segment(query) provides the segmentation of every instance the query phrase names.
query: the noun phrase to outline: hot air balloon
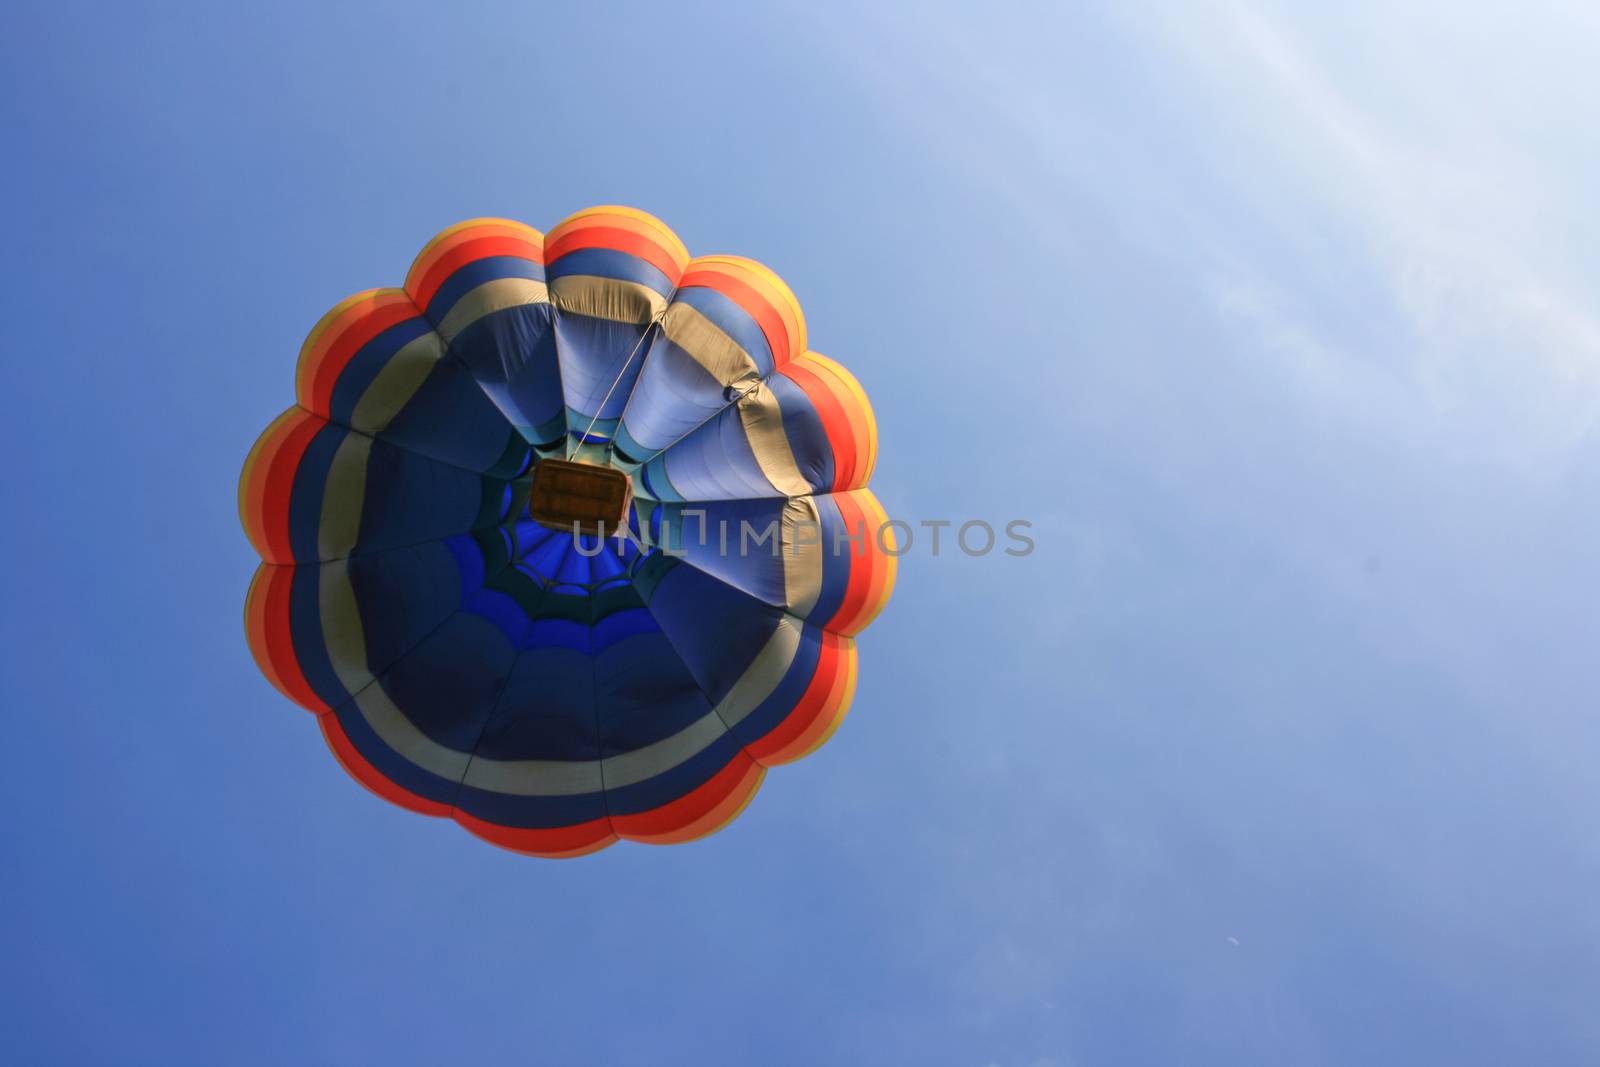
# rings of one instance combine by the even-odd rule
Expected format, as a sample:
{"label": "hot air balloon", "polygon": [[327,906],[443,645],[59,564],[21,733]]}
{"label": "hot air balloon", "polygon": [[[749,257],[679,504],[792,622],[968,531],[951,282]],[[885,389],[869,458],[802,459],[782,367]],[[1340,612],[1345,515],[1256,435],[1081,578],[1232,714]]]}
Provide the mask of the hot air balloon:
{"label": "hot air balloon", "polygon": [[682,843],[722,828],[749,803],[769,767],[808,755],[831,736],[849,708],[857,677],[856,635],[883,609],[895,581],[895,544],[868,484],[878,445],[873,413],[859,382],[838,363],[808,349],[805,316],[787,285],[767,267],[737,256],[692,257],[665,223],[639,210],[606,206],[575,213],[546,234],[510,219],[474,219],[446,229],[423,247],[400,288],[367,290],[336,305],[313,327],[299,355],[294,405],[269,425],[246,458],[239,489],[240,520],[261,561],[246,599],[246,636],[261,673],[286,696],[313,712],[335,759],[368,789],[411,811],[448,817],[493,844],[537,856],[576,856],[624,839]]}

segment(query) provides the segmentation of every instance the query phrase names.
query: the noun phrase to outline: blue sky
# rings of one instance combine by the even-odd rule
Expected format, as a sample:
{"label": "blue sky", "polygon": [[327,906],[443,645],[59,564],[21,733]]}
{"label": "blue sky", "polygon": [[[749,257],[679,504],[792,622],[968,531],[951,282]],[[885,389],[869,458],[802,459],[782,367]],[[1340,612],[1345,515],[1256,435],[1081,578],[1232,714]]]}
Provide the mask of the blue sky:
{"label": "blue sky", "polygon": [[[1600,141],[1592,132],[1600,20],[1582,7],[1172,5],[1151,9],[636,5],[34,5],[12,13],[0,50],[5,143],[8,493],[0,657],[9,746],[0,1022],[10,1057],[28,1063],[427,1062],[500,1056],[531,1063],[892,1063],[1024,1067],[1113,1064],[1590,1063],[1600,1056],[1600,836],[1596,832],[1600,426]],[[806,306],[814,346],[855,369],[873,398],[883,440],[874,489],[899,517],[1032,519],[1039,550],[1026,559],[907,556],[890,609],[863,638],[861,687],[846,726],[816,757],[773,773],[744,817],[708,841],[670,850],[624,845],[575,863],[528,861],[377,801],[334,767],[311,722],[255,672],[238,618],[254,558],[234,515],[236,473],[254,436],[291,398],[293,357],[320,312],[351,291],[396,283],[427,236],[467,216],[506,215],[540,226],[606,201],[657,213],[696,251],[750,254],[783,273]]]}

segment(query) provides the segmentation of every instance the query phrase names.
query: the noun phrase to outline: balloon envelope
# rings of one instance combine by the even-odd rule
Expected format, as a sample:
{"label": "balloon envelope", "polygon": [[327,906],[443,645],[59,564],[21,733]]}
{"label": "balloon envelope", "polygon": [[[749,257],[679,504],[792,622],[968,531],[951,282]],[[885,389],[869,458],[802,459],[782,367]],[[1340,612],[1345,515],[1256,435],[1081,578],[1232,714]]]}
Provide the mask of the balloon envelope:
{"label": "balloon envelope", "polygon": [[[313,712],[337,761],[371,790],[410,810],[450,818],[497,845],[544,856],[582,855],[622,838],[661,843],[689,840],[720,829],[750,801],[768,767],[814,752],[841,722],[855,689],[857,635],[886,603],[895,579],[894,542],[867,484],[878,448],[875,421],[861,385],[837,363],[807,349],[806,321],[790,289],[765,266],[730,255],[693,258],[663,222],[635,209],[599,206],[568,218],[546,234],[507,219],[475,219],[444,230],[422,249],[401,288],[364,291],[333,307],[309,333],[298,362],[295,404],[266,429],[247,458],[238,491],[242,524],[262,560],[246,600],[246,634],[260,670],[283,693]],[[579,534],[535,522],[527,511],[534,468],[547,458],[611,466],[631,479],[626,537]]]}

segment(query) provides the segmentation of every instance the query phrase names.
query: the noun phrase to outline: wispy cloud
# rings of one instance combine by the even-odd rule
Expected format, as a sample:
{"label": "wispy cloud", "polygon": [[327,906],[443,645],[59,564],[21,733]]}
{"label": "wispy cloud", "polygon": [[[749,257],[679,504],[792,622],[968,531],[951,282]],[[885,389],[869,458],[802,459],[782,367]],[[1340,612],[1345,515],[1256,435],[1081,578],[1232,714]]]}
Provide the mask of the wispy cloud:
{"label": "wispy cloud", "polygon": [[[1560,163],[1531,151],[1541,128],[1582,130],[1588,105],[1560,90],[1567,76],[1560,49],[1535,47],[1583,26],[1543,22],[1532,45],[1514,32],[1480,56],[1438,40],[1463,20],[1479,42],[1498,40],[1492,20],[1451,8],[1432,20],[1374,17],[1339,51],[1324,43],[1320,57],[1283,21],[1240,3],[1151,25],[1161,47],[1183,60],[1221,127],[1238,128],[1274,191],[1298,215],[1326,216],[1355,238],[1405,330],[1382,340],[1383,373],[1374,373],[1369,354],[1348,352],[1329,318],[1350,308],[1312,295],[1310,313],[1286,308],[1283,263],[1220,243],[1208,286],[1219,309],[1230,321],[1256,327],[1263,347],[1278,354],[1324,402],[1376,406],[1436,432],[1439,439],[1515,464],[1547,460],[1590,434],[1600,413],[1600,309],[1581,263],[1583,204],[1566,185]],[[1529,62],[1551,62],[1551,70],[1530,70]]]}
{"label": "wispy cloud", "polygon": [[[1193,290],[1210,302],[1233,356],[1284,375],[1305,402],[1459,459],[1492,461],[1530,474],[1558,469],[1600,422],[1600,270],[1589,251],[1600,236],[1574,154],[1592,126],[1591,48],[1600,20],[1585,7],[1558,8],[1523,19],[1453,6],[1402,12],[1379,8],[1339,16],[1233,3],[1130,10],[1101,28],[1041,26],[1038,14],[1009,22],[938,12],[832,42],[874,89],[873,102],[923,134],[940,162],[984,185],[1043,241],[1079,241],[1087,217],[1192,276]],[[1098,67],[1097,35],[1141,68]],[[904,49],[892,65],[881,61],[890,47]]]}

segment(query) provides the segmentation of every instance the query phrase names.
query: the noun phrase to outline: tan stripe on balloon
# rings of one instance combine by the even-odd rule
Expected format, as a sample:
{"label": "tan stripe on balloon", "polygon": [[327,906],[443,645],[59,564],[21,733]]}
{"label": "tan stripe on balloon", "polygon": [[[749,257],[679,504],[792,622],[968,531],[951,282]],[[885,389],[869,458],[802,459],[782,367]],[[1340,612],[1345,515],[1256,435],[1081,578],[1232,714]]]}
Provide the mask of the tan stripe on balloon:
{"label": "tan stripe on balloon", "polygon": [[478,756],[471,760],[463,784],[474,788],[506,795],[529,796],[563,796],[599,792],[603,786],[602,773],[602,761],[565,761],[543,760],[501,761]]}
{"label": "tan stripe on balloon", "polygon": [[470,290],[458,300],[439,324],[438,331],[447,344],[452,342],[467,326],[496,311],[533,304],[549,302],[547,283],[539,280],[522,278],[503,278],[486,282]]}
{"label": "tan stripe on balloon", "polygon": [[658,292],[642,284],[595,276],[572,275],[559,278],[549,284],[548,289],[551,301],[559,311],[585,315],[610,321],[645,325],[665,308],[666,300]]}
{"label": "tan stripe on balloon", "polygon": [[743,676],[716,707],[676,734],[631,752],[597,761],[497,760],[469,755],[436,743],[411,723],[377,682],[358,693],[354,703],[380,740],[423,770],[448,779],[463,780],[467,785],[509,796],[565,796],[597,791],[602,787],[616,788],[647,780],[672,769],[702,751],[772,695],[791,665],[800,645],[801,623],[786,614]]}
{"label": "tan stripe on balloon", "polygon": [[469,764],[469,755],[439,744],[428,737],[411,722],[393,701],[381,683],[374,682],[355,694],[355,705],[374,732],[390,748],[416,766],[447,780],[460,781]]}
{"label": "tan stripe on balloon", "polygon": [[336,452],[325,481],[319,530],[319,558],[323,560],[339,559],[351,554],[358,539],[363,508],[367,466],[373,439],[352,431],[346,435]]}
{"label": "tan stripe on balloon", "polygon": [[792,663],[799,647],[802,630],[800,622],[791,615],[786,614],[779,618],[777,627],[745,672],[714,710],[731,730],[774,692]]}
{"label": "tan stripe on balloon", "polygon": [[384,430],[409,402],[434,369],[444,350],[442,340],[436,332],[428,331],[402,347],[380,371],[357,402],[351,420],[351,426],[362,433],[375,434]]}
{"label": "tan stripe on balloon", "polygon": [[321,565],[319,576],[319,612],[325,647],[335,674],[346,691],[355,694],[375,680],[369,668],[364,643],[364,632],[357,600],[350,580],[348,560],[342,559]]}
{"label": "tan stripe on balloon", "polygon": [[[823,569],[823,552],[820,533],[820,518],[812,497],[807,496],[788,499],[785,503],[782,515],[782,551],[786,601],[789,611],[800,618],[808,618],[820,595]],[[809,524],[814,536],[798,539],[795,531],[801,524]]]}
{"label": "tan stripe on balloon", "polygon": [[739,401],[737,407],[739,417],[754,457],[763,474],[777,492],[790,497],[810,494],[813,489],[799,470],[783,424],[782,412],[776,396],[765,383],[760,383],[752,393]]}
{"label": "tan stripe on balloon", "polygon": [[668,307],[662,322],[662,332],[687,353],[721,385],[726,386],[744,383],[759,376],[759,368],[747,351],[697,309],[687,303],[675,302]]}

